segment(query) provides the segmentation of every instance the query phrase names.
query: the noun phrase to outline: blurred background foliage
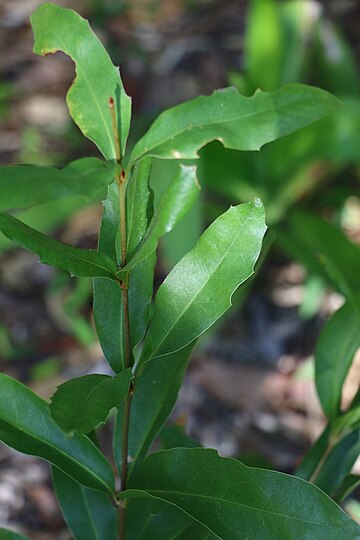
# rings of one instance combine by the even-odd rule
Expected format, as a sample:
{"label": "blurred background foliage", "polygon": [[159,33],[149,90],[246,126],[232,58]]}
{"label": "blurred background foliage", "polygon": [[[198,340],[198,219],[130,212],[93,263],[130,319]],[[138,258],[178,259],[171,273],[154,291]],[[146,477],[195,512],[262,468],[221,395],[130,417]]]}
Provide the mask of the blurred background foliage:
{"label": "blurred background foliage", "polygon": [[[203,444],[219,447],[224,454],[240,454],[254,465],[253,449],[262,455],[254,464],[266,459],[281,470],[293,470],[295,462],[324,424],[312,390],[304,390],[304,383],[312,385],[314,344],[325,319],[349,297],[360,293],[360,34],[360,6],[357,0],[64,0],[56,3],[78,10],[91,24],[120,68],[126,90],[132,96],[135,121],[131,141],[143,133],[159,111],[200,94],[210,94],[214,89],[234,84],[243,95],[251,96],[256,90],[271,91],[291,82],[311,83],[337,95],[343,105],[328,118],[250,154],[223,149],[221,143],[213,143],[202,150],[198,162],[202,196],[185,219],[160,243],[161,257],[155,276],[158,285],[168,270],[194,245],[203,228],[228,207],[259,196],[265,205],[269,230],[256,276],[234,298],[235,308],[216,333],[203,339],[183,394],[175,431],[164,431],[163,441],[182,437],[182,425]],[[35,256],[12,248],[9,241],[0,234],[0,368],[30,382],[45,397],[58,382],[71,375],[104,369],[91,320],[91,282],[85,279],[77,281],[56,270],[36,264]],[[73,159],[98,153],[95,147],[81,136],[66,110],[65,94],[74,77],[72,62],[62,54],[40,58],[33,55],[29,16],[39,0],[1,0],[0,11],[0,163],[32,163],[62,167]],[[101,213],[101,196],[89,201],[79,198],[57,200],[17,212],[17,217],[33,227],[74,245],[95,248]],[[173,173],[177,163],[157,160],[151,175],[155,198],[159,197]],[[360,365],[351,372],[343,399],[349,402],[359,386]],[[282,442],[274,446],[272,436],[278,432],[281,406],[293,410],[281,428],[286,433]],[[253,434],[249,437],[247,415],[254,414],[250,423],[270,437],[268,443]],[[274,388],[270,406],[262,411],[261,392],[268,396],[266,377]],[[209,413],[209,402],[217,401],[215,413]],[[252,409],[249,403],[257,393],[261,395]],[[234,410],[246,409],[239,422]],[[292,382],[283,393],[284,376]],[[351,512],[357,513],[356,500],[351,500]],[[215,358],[226,359],[218,370]],[[224,422],[225,412],[236,415]],[[278,403],[273,394],[286,395]],[[242,440],[237,432],[240,428],[246,433]],[[307,400],[316,403],[309,412]]]}

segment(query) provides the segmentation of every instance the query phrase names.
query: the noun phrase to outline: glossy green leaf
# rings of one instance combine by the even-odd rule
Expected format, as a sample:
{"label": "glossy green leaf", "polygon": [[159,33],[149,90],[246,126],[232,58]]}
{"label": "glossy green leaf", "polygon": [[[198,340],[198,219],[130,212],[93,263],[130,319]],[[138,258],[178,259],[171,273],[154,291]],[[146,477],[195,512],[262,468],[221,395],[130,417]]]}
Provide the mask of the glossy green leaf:
{"label": "glossy green leaf", "polygon": [[57,468],[53,468],[52,473],[52,479],[58,501],[66,523],[73,536],[74,540],[117,540],[117,512],[111,499],[104,494],[91,489],[87,489],[76,482]]}
{"label": "glossy green leaf", "polygon": [[118,269],[111,259],[96,251],[77,248],[57,241],[29,227],[11,215],[5,214],[0,214],[0,229],[4,235],[21,247],[33,251],[39,255],[41,262],[60,268],[69,272],[71,275],[81,277],[101,277],[116,280],[115,274]]}
{"label": "glossy green leaf", "polygon": [[31,18],[35,41],[34,46],[34,53],[44,55],[61,51],[70,56],[75,63],[77,76],[67,95],[67,102],[71,116],[84,134],[95,143],[106,158],[110,160],[116,158],[116,151],[108,98],[113,97],[120,134],[121,150],[124,156],[126,142],[129,130],[131,111],[131,100],[125,93],[118,69],[112,63],[107,53],[100,42],[92,31],[87,21],[72,10],[64,8],[52,3],[43,3],[36,9]]}
{"label": "glossy green leaf", "polygon": [[[160,357],[149,363],[137,381],[131,407],[129,435],[130,474],[139,465],[146,455],[159,432],[173,410],[189,359],[193,344],[166,357]],[[121,464],[121,437],[123,422],[123,415],[120,411],[117,417],[116,430],[114,440],[114,452],[117,464]]]}
{"label": "glossy green leaf", "polygon": [[145,341],[140,363],[143,364],[151,358],[175,352],[193,341],[213,324],[231,306],[231,296],[241,283],[253,274],[255,263],[260,253],[262,240],[266,230],[264,211],[261,201],[255,200],[250,203],[233,207],[213,222],[203,234],[194,248],[175,266],[159,289],[155,301],[154,315]]}
{"label": "glossy green leaf", "polygon": [[6,529],[0,528],[0,540],[29,540],[28,538],[23,535],[13,531]]}
{"label": "glossy green leaf", "polygon": [[82,484],[94,489],[110,493],[114,490],[114,478],[111,466],[95,445],[86,436],[74,434],[70,437],[62,431],[51,417],[48,404],[21,383],[4,374],[0,374],[0,440],[6,444],[23,453],[38,456],[48,461]]}
{"label": "glossy green leaf", "polygon": [[109,414],[111,409],[120,405],[127,395],[132,374],[130,368],[113,377],[99,374],[86,375],[82,377],[74,378],[60,385],[51,399],[50,410],[52,417],[64,431],[69,432],[76,430],[81,433],[89,433],[101,423],[105,421]]}
{"label": "glossy green leaf", "polygon": [[348,497],[360,484],[360,475],[354,474],[350,474],[346,476],[336,492],[334,498],[339,503]]}
{"label": "glossy green leaf", "polygon": [[146,133],[135,146],[129,162],[133,163],[147,156],[151,156],[166,159],[192,159],[198,157],[198,150],[213,140],[218,140],[227,148],[238,150],[258,150],[265,144],[299,129],[322,118],[337,106],[338,102],[333,96],[319,89],[297,84],[290,84],[273,93],[256,92],[251,98],[241,96],[234,87],[216,91],[209,97],[202,96],[179,105],[162,113],[155,121]]}
{"label": "glossy green leaf", "polygon": [[322,331],[315,350],[315,379],[317,391],[322,407],[326,415],[331,419],[336,418],[340,411],[340,406],[342,391],[342,387],[355,354],[360,345],[360,315],[357,310],[353,307],[352,303],[348,301],[337,311],[333,315],[327,323]]}
{"label": "glossy green leaf", "polygon": [[5,166],[0,169],[0,211],[17,209],[39,204],[57,199],[80,196],[90,200],[102,191],[113,181],[115,172],[115,165],[111,163],[106,163],[94,158],[84,158],[75,161],[62,169],[51,167],[38,167],[30,165],[15,166],[17,165]]}
{"label": "glossy green leaf", "polygon": [[302,537],[331,540],[345,539],[354,540],[360,536],[360,526],[353,521],[329,498],[316,487],[297,478],[276,472],[246,467],[236,460],[219,457],[216,451],[205,449],[176,449],[158,452],[149,456],[132,479],[129,490],[123,493],[121,497],[142,497],[146,494],[151,497],[158,498],[176,506],[208,529],[222,540],[242,540],[247,537],[259,539],[282,538],[297,540]]}
{"label": "glossy green leaf", "polygon": [[134,255],[118,275],[121,276],[123,272],[127,272],[131,270],[138,264],[150,256],[156,251],[158,243],[160,237],[171,231],[174,227],[188,211],[195,201],[199,193],[200,188],[196,176],[196,167],[190,166],[180,165],[178,172],[174,177],[165,191],[161,199],[139,248]]}

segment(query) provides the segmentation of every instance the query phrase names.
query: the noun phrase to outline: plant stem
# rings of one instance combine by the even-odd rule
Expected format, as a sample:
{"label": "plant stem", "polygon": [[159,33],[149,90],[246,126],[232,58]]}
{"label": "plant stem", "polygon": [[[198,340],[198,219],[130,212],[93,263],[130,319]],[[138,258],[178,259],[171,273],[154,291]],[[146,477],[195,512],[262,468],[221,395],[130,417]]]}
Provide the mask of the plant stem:
{"label": "plant stem", "polygon": [[[123,417],[122,442],[121,445],[122,450],[121,457],[121,491],[125,491],[127,486],[128,464],[128,448],[129,432],[130,414],[132,395],[132,388],[130,387],[129,392],[126,398],[125,403]],[[118,181],[119,187],[120,226],[121,242],[121,263],[123,267],[126,263],[126,210],[125,187],[126,177],[123,170]],[[124,321],[124,333],[125,341],[124,345],[125,351],[125,368],[131,367],[131,353],[130,330],[129,302],[128,291],[128,284],[120,281],[120,285],[122,293]],[[125,522],[125,506],[119,506],[119,540],[124,540]]]}
{"label": "plant stem", "polygon": [[[109,98],[109,104],[111,117],[113,127],[117,161],[120,167],[120,172],[116,178],[119,189],[119,202],[121,249],[121,264],[122,268],[126,265],[127,249],[126,205],[126,173],[121,167],[121,152],[115,107],[113,98]],[[125,491],[127,486],[128,468],[128,447],[129,435],[130,413],[133,389],[131,384],[125,402],[123,419],[122,442],[121,446],[122,450],[121,472],[120,476],[121,482],[120,490]],[[120,283],[122,298],[124,327],[125,341],[124,345],[125,351],[125,368],[131,367],[132,361],[131,352],[130,329],[129,303],[128,290],[128,283],[121,281]],[[126,501],[118,506],[119,518],[119,540],[124,540],[125,528],[125,507]]]}

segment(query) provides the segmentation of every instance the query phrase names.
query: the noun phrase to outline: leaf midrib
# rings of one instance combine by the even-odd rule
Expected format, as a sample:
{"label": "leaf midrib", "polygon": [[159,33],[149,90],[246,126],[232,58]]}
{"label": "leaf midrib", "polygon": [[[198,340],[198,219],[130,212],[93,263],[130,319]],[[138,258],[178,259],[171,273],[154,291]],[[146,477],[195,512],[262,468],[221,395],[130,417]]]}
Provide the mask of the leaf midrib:
{"label": "leaf midrib", "polygon": [[[204,499],[219,502],[223,502],[227,504],[231,504],[253,510],[258,512],[276,516],[281,518],[299,521],[321,527],[326,526],[325,522],[318,522],[307,519],[268,510],[223,498],[200,494],[178,491],[154,489],[144,490],[144,491],[161,499],[164,500],[167,494],[179,497]],[[165,502],[169,502],[184,511],[194,519],[209,529],[209,526],[206,525],[197,518],[176,503],[165,499]],[[331,525],[332,529],[344,531],[343,527]],[[218,534],[213,531],[215,535]]]}

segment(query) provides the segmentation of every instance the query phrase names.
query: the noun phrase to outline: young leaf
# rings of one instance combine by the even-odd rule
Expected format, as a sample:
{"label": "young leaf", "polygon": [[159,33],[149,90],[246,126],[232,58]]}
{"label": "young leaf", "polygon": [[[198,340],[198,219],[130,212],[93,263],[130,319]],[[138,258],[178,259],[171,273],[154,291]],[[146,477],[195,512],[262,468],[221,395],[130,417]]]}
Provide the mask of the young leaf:
{"label": "young leaf", "polygon": [[[98,336],[105,358],[115,373],[121,372],[124,368],[124,350],[123,321],[122,296],[119,284],[110,280],[98,279],[94,279],[93,290],[93,303],[94,319]],[[100,229],[98,245],[98,251],[112,260],[114,265],[118,264],[116,244],[117,244],[119,225],[119,207],[118,186],[115,182],[109,186],[107,198],[104,202],[104,211]]]}
{"label": "young leaf", "polygon": [[109,98],[113,97],[117,121],[120,131],[120,141],[122,156],[125,152],[125,147],[130,125],[131,107],[131,99],[126,95],[118,70],[112,63],[107,53],[100,42],[92,31],[87,21],[72,10],[64,8],[52,3],[43,3],[32,13],[31,20],[35,39],[34,46],[34,53],[44,55],[61,51],[70,56],[75,63],[77,76],[67,95],[67,103],[71,116],[84,134],[96,144],[106,159],[111,160],[116,158],[116,151],[109,105]]}
{"label": "young leaf", "polygon": [[126,221],[127,243],[127,260],[131,258],[132,254],[142,240],[148,227],[149,217],[149,204],[152,204],[151,195],[151,190],[149,185],[149,181],[152,168],[152,158],[147,158],[135,165],[134,169],[127,182],[126,197]]}
{"label": "young leaf", "polygon": [[[106,359],[115,372],[120,372],[124,367],[124,330],[121,288],[110,280],[94,279],[94,317],[99,340]],[[128,287],[131,335],[132,350],[144,336],[148,323],[148,315],[149,307],[152,296],[155,259],[154,253],[135,267],[130,276]],[[128,181],[127,192],[127,233],[128,243],[127,247],[129,254],[135,249],[145,234],[148,222],[148,208],[150,196],[149,182],[150,166],[150,160],[144,160],[135,170]],[[98,250],[109,257],[117,264],[121,262],[119,254],[119,202],[118,187],[115,182],[108,188],[108,197],[104,204],[104,212],[100,230]]]}
{"label": "young leaf", "polygon": [[[131,468],[129,473],[139,465],[146,455],[159,432],[173,410],[194,343],[168,356],[157,358],[148,364],[137,381],[131,407],[129,435],[129,454],[131,458]],[[123,415],[121,409],[118,414],[114,439],[114,452],[117,464],[121,464],[121,435],[123,427]]]}
{"label": "young leaf", "polygon": [[48,404],[21,383],[4,374],[0,374],[0,440],[6,444],[23,453],[38,456],[48,461],[85,486],[111,494],[114,489],[114,478],[111,466],[95,445],[86,436],[74,434],[71,438],[62,431],[51,417]]}
{"label": "young leaf", "polygon": [[29,540],[28,538],[23,535],[7,529],[0,528],[0,540]]}
{"label": "young leaf", "polygon": [[357,310],[353,307],[352,303],[348,301],[337,311],[332,316],[323,329],[317,344],[315,354],[315,379],[318,395],[323,409],[328,418],[333,419],[337,417],[340,411],[340,404],[343,384],[355,354],[360,345],[360,315]]}
{"label": "young leaf", "polygon": [[151,156],[166,159],[191,159],[199,157],[197,151],[213,140],[218,140],[227,148],[238,150],[258,150],[265,144],[295,131],[324,117],[338,105],[338,100],[320,89],[299,84],[290,84],[275,92],[267,93],[259,90],[250,98],[241,96],[235,88],[228,88],[216,91],[209,97],[201,96],[172,108],[162,113],[135,146],[130,157],[130,165],[147,156]]}
{"label": "young leaf", "polygon": [[174,449],[155,453],[148,457],[132,479],[128,490],[119,495],[121,498],[150,496],[175,505],[222,540],[240,540],[247,538],[267,539],[272,538],[286,538],[293,540],[307,537],[319,540],[336,540],[340,537],[345,540],[353,540],[360,536],[360,526],[353,521],[329,498],[316,487],[300,479],[276,472],[247,467],[233,459],[219,457],[216,451],[205,449]]}
{"label": "young leaf", "polygon": [[106,419],[112,408],[119,407],[121,403],[125,398],[128,392],[131,376],[131,370],[128,369],[113,377],[107,375],[95,374],[72,379],[59,386],[51,399],[50,410],[52,417],[63,430],[67,432],[76,431],[86,434],[90,432]]}
{"label": "young leaf", "polygon": [[175,352],[193,341],[214,323],[231,306],[231,296],[241,283],[253,274],[255,263],[260,253],[262,240],[266,230],[264,211],[261,201],[257,199],[249,203],[232,207],[209,226],[193,249],[175,266],[159,289],[156,296],[154,314],[144,344],[140,365],[155,357]]}
{"label": "young leaf", "polygon": [[[153,195],[150,186],[150,178],[152,159],[145,159],[134,167],[133,173],[128,181],[126,196],[127,202],[127,260],[129,260],[140,244],[145,235],[153,213]],[[136,266],[132,271],[130,275],[128,288],[131,335],[131,344],[132,350],[143,339],[148,325],[149,317],[149,309],[153,293],[154,274],[154,270],[156,259],[156,254],[152,253]]]}
{"label": "young leaf", "polygon": [[33,251],[39,255],[41,262],[60,268],[69,272],[71,275],[81,277],[101,277],[116,280],[115,274],[117,270],[117,266],[111,259],[96,251],[77,248],[64,244],[49,237],[29,227],[11,215],[5,214],[0,214],[0,229],[4,235],[21,247]]}
{"label": "young leaf", "polygon": [[159,239],[163,235],[171,231],[174,227],[188,211],[197,198],[200,188],[196,176],[196,167],[190,166],[180,165],[178,172],[170,183],[162,197],[156,210],[142,243],[134,255],[122,270],[118,274],[119,276],[129,271],[156,251]]}
{"label": "young leaf", "polygon": [[84,487],[56,468],[52,468],[52,479],[58,501],[67,525],[69,528],[75,540],[117,540],[117,514],[116,509],[112,503],[111,499],[102,493]]}
{"label": "young leaf", "polygon": [[79,196],[88,199],[92,199],[103,190],[113,181],[115,173],[115,165],[95,158],[83,158],[73,162],[62,169],[51,167],[40,167],[28,165],[16,166],[5,166],[0,168],[0,211],[17,209],[39,204],[56,199]]}

